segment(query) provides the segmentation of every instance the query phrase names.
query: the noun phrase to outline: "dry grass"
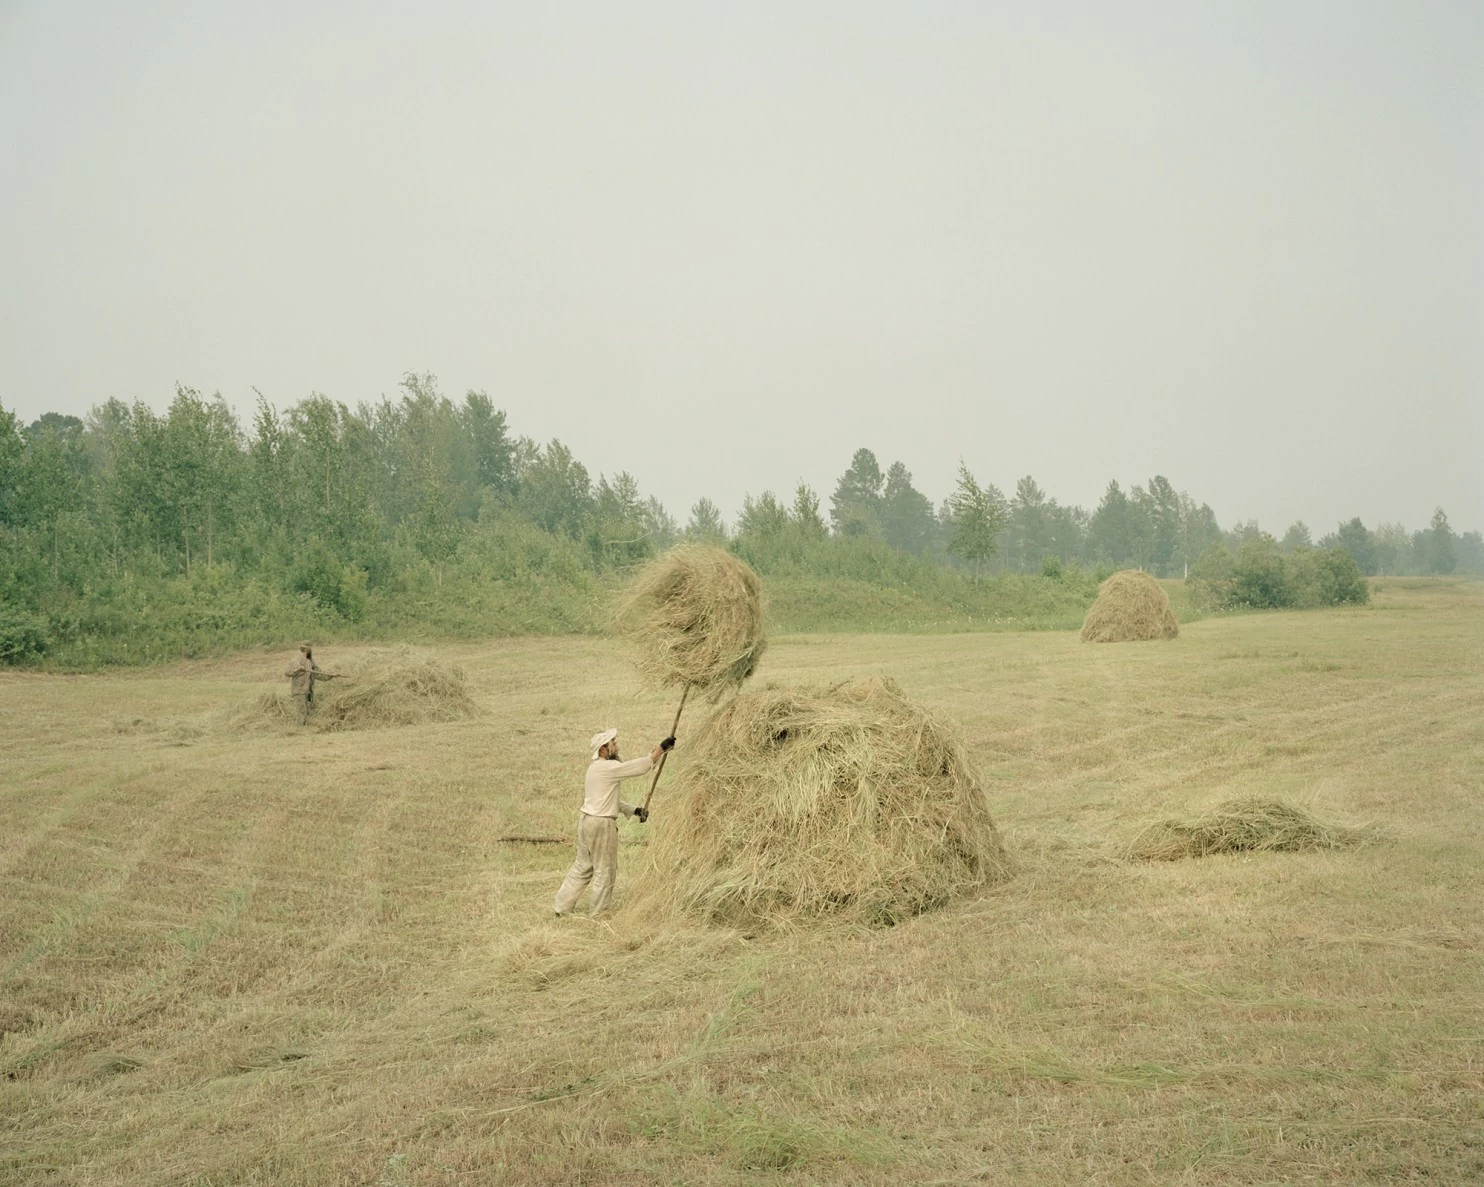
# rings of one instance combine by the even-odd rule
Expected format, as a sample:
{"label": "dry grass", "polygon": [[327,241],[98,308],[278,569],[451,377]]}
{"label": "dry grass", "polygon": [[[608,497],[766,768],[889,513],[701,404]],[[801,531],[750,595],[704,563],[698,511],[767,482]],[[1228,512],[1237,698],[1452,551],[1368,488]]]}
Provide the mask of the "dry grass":
{"label": "dry grass", "polygon": [[1080,635],[1084,642],[1124,642],[1175,638],[1181,633],[1167,594],[1154,577],[1136,570],[1125,570],[1113,574],[1103,582],[1096,599],[1088,611]]}
{"label": "dry grass", "polygon": [[636,663],[642,675],[657,687],[693,687],[716,696],[741,685],[757,667],[766,645],[764,630],[765,606],[760,579],[750,566],[724,549],[708,545],[679,545],[642,568],[621,599],[617,619],[625,634],[637,645]]}
{"label": "dry grass", "polygon": [[[402,646],[366,652],[342,667],[337,679],[318,682],[308,728],[321,732],[375,729],[465,720],[477,714],[462,669],[447,666],[425,652]],[[238,725],[299,726],[292,698],[285,692],[264,692],[235,720]]]}
{"label": "dry grass", "polygon": [[[1484,584],[1389,585],[1373,607],[1239,616],[1186,625],[1178,648],[1085,648],[1073,632],[911,637],[786,637],[774,641],[759,679],[814,685],[890,672],[927,707],[957,722],[1018,874],[983,893],[885,929],[815,927],[747,935],[677,917],[550,920],[550,899],[571,854],[560,846],[500,843],[502,835],[570,836],[594,723],[653,734],[674,712],[670,694],[643,692],[620,645],[587,639],[521,640],[432,651],[443,665],[463,667],[479,718],[424,726],[335,733],[225,733],[215,715],[281,681],[281,654],[88,677],[0,674],[0,1182],[64,1184],[832,1183],[1473,1182],[1484,1180],[1483,952],[1484,762]],[[1387,844],[1293,855],[1258,851],[1192,862],[1110,862],[1106,845],[1152,819],[1192,816],[1228,795],[1284,799],[1329,820],[1378,822]],[[647,826],[623,824],[620,897],[645,853]],[[671,763],[678,782],[694,749],[684,742]]]}
{"label": "dry grass", "polygon": [[645,915],[678,912],[739,926],[790,923],[812,916],[877,925],[895,923],[1007,878],[1010,868],[977,778],[952,724],[912,703],[894,682],[870,677],[826,688],[776,687],[741,694],[719,709],[688,744],[682,776],[666,793],[664,810],[653,824],[654,838],[632,896],[631,910]]}
{"label": "dry grass", "polygon": [[1187,818],[1173,818],[1155,822],[1140,830],[1128,846],[1127,853],[1132,859],[1169,861],[1222,854],[1261,852],[1289,853],[1348,848],[1360,844],[1371,835],[1368,829],[1325,823],[1305,810],[1279,800],[1250,797],[1224,801],[1211,812]]}

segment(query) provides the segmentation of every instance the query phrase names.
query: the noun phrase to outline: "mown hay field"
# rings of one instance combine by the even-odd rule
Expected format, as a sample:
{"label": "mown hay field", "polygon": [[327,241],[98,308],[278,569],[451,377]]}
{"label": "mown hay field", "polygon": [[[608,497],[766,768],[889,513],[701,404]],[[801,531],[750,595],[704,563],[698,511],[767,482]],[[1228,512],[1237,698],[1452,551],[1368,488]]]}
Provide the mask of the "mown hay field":
{"label": "mown hay field", "polygon": [[[465,673],[480,715],[464,722],[341,733],[242,730],[233,714],[279,683],[287,652],[101,676],[0,675],[0,1182],[77,1184],[794,1183],[1473,1182],[1484,1178],[1484,583],[1386,581],[1370,608],[1205,619],[1171,641],[1088,648],[1074,632],[935,636],[792,636],[774,640],[755,680],[817,683],[888,674],[914,699],[959,721],[1017,872],[1008,883],[887,929],[812,927],[747,934],[665,918],[549,919],[569,846],[500,842],[501,835],[570,835],[590,733],[617,723],[631,755],[668,728],[673,695],[643,692],[619,644],[593,639],[520,640],[430,650]],[[1284,800],[1336,825],[1373,825],[1375,838],[1360,847],[1149,862],[1127,858],[1140,827],[1244,797]],[[624,823],[619,892],[638,863],[645,826]]]}

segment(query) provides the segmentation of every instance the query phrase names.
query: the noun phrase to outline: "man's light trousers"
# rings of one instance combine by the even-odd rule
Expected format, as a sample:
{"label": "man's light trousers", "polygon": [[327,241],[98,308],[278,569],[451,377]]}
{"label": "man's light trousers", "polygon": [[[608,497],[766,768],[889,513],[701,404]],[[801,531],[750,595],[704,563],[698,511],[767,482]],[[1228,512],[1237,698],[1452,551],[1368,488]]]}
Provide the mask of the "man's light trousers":
{"label": "man's light trousers", "polygon": [[615,818],[592,816],[582,813],[579,822],[576,857],[556,894],[555,909],[558,914],[570,914],[585,888],[591,883],[591,913],[599,913],[609,908],[617,867],[618,826]]}

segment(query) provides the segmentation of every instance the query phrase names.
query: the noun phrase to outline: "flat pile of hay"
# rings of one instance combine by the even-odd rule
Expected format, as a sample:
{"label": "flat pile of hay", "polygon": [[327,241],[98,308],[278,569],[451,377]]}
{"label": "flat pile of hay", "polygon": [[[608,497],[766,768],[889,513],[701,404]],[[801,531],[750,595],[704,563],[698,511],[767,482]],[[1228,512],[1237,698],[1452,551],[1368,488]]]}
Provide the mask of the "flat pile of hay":
{"label": "flat pile of hay", "polygon": [[621,600],[617,617],[621,630],[639,645],[638,668],[647,681],[662,687],[694,687],[710,692],[714,698],[728,688],[738,688],[755,669],[766,645],[764,630],[764,601],[759,576],[743,561],[721,548],[707,545],[682,545],[662,555],[640,571]]}
{"label": "flat pile of hay", "polygon": [[1179,626],[1164,590],[1151,575],[1135,570],[1126,570],[1115,573],[1104,581],[1082,627],[1081,637],[1084,642],[1118,642],[1176,638],[1179,633]]}
{"label": "flat pile of hay", "polygon": [[[380,728],[462,720],[476,716],[477,708],[469,694],[464,673],[457,667],[448,667],[424,653],[402,646],[388,650],[372,651],[338,669],[342,678],[317,682],[308,727],[323,732]],[[247,716],[261,723],[297,726],[296,710],[287,692],[263,693]]]}
{"label": "flat pile of hay", "polygon": [[909,701],[891,680],[865,679],[827,689],[770,689],[742,694],[714,714],[677,757],[683,772],[656,812],[654,836],[628,902],[639,912],[685,912],[728,924],[788,923],[803,917],[827,917],[872,924],[892,924],[1008,876],[1009,864],[979,784],[953,727]]}
{"label": "flat pile of hay", "polygon": [[1169,819],[1148,825],[1129,843],[1127,856],[1140,860],[1170,860],[1244,852],[1295,852],[1347,848],[1369,839],[1372,830],[1327,824],[1303,810],[1283,802],[1258,798],[1241,798],[1224,802],[1209,814],[1185,820]]}

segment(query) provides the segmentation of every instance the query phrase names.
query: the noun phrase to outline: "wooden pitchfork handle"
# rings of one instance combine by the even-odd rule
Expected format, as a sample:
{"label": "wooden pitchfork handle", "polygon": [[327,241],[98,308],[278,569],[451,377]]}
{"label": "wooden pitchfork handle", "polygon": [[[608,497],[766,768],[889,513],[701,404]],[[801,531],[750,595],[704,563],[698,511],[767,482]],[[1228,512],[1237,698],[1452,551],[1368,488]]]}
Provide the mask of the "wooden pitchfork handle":
{"label": "wooden pitchfork handle", "polygon": [[[649,789],[644,801],[643,810],[647,813],[650,803],[667,758],[669,751],[665,749],[662,753]],[[683,691],[681,700],[670,732],[670,737],[675,735],[688,693],[691,686],[688,682]]]}

